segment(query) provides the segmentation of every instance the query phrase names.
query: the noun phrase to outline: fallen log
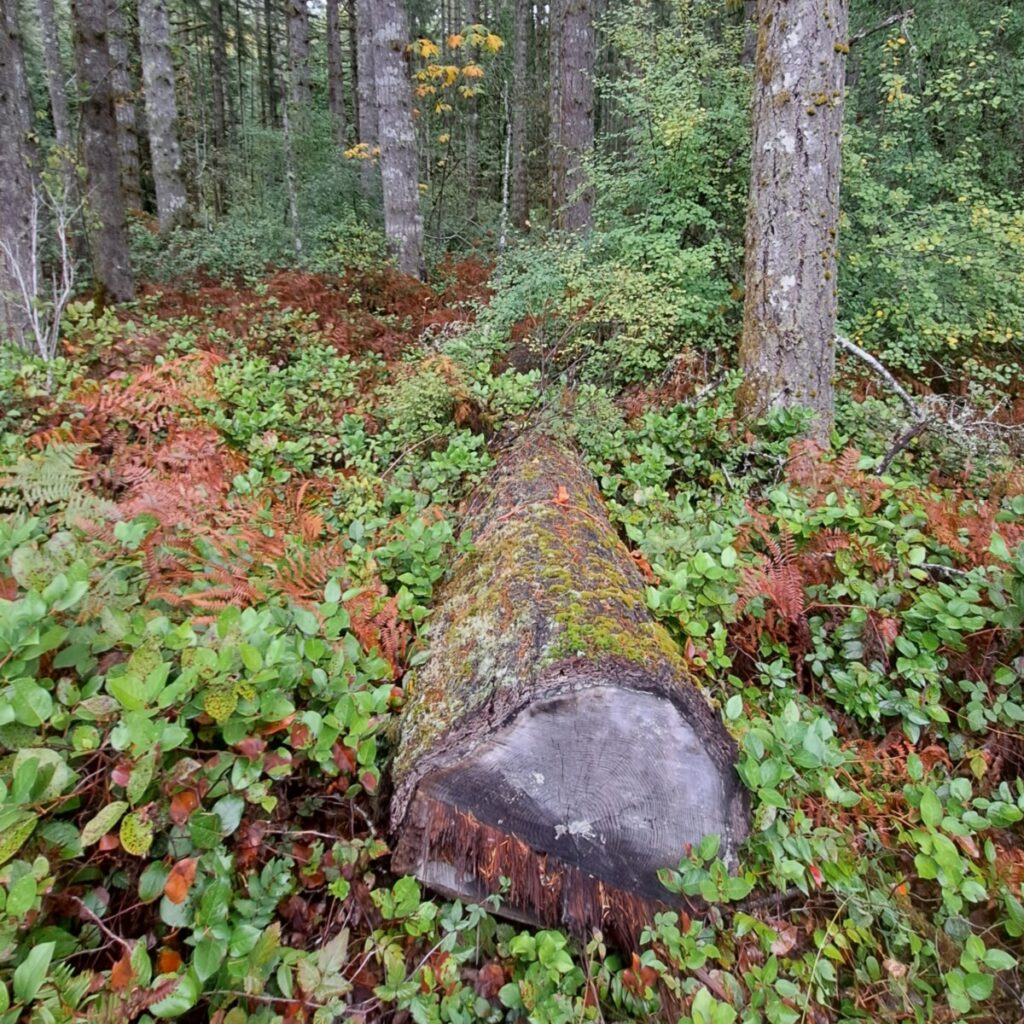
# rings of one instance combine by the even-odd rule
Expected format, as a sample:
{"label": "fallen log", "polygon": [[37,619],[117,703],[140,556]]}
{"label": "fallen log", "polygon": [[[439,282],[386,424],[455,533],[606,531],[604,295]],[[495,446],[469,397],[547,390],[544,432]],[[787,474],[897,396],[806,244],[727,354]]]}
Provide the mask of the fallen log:
{"label": "fallen log", "polygon": [[658,882],[657,869],[677,866],[688,845],[717,832],[727,861],[747,834],[748,801],[734,770],[736,750],[718,715],[687,672],[676,644],[647,611],[643,579],[609,521],[592,477],[577,456],[550,440],[530,437],[507,454],[471,502],[467,517],[474,543],[441,590],[428,634],[431,655],[409,685],[400,741],[392,769],[393,866],[445,895],[477,901],[501,891],[501,914],[545,928],[564,924],[581,933],[600,926],[617,941],[634,941],[639,927],[674,899]]}

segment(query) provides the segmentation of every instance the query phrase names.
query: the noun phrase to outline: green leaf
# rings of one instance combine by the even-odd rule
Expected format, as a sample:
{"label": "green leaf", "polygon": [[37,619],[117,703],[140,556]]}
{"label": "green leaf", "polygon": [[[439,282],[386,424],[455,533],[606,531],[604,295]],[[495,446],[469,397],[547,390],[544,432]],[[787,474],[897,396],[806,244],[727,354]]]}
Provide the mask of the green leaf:
{"label": "green leaf", "polygon": [[56,943],[52,941],[35,945],[13,974],[13,989],[15,1001],[24,1005],[31,1003],[46,979],[55,948]]}
{"label": "green leaf", "polygon": [[132,771],[126,789],[128,800],[132,805],[138,804],[143,798],[153,777],[157,753],[156,748],[152,748],[137,762]]}
{"label": "green leaf", "polygon": [[[22,847],[34,830],[39,819],[39,815],[33,814],[22,816],[16,816],[0,832],[0,865],[4,864]],[[5,815],[3,821],[8,822]]]}
{"label": "green leaf", "polygon": [[1002,971],[1011,969],[1016,966],[1017,960],[1009,953],[1001,949],[991,948],[986,951],[983,958],[985,965],[992,970],[997,971]]}
{"label": "green leaf", "polygon": [[227,953],[227,943],[211,938],[204,938],[196,946],[192,962],[193,967],[200,982],[204,982],[217,972]]}
{"label": "green leaf", "polygon": [[994,985],[994,980],[992,976],[976,972],[969,972],[965,978],[965,987],[967,993],[973,1001],[978,1002],[986,1000],[991,996]]}
{"label": "green leaf", "polygon": [[170,873],[170,867],[162,862],[156,861],[147,865],[140,876],[138,886],[139,899],[144,903],[151,903],[162,896],[166,881]]}
{"label": "green leaf", "polygon": [[81,844],[85,847],[95,843],[114,828],[129,808],[129,804],[125,801],[116,801],[102,808],[83,828],[81,834]]}
{"label": "green leaf", "polygon": [[725,717],[729,720],[735,720],[741,716],[743,709],[742,697],[738,694],[734,694],[728,699],[725,709]]}
{"label": "green leaf", "polygon": [[241,796],[230,794],[222,797],[213,805],[212,812],[220,821],[220,836],[228,836],[235,832],[239,826],[245,807],[245,801]]}
{"label": "green leaf", "polygon": [[931,827],[936,827],[941,823],[943,816],[943,810],[941,802],[932,790],[927,789],[923,791],[920,804],[920,810],[922,819],[925,824]]}
{"label": "green leaf", "polygon": [[36,879],[31,873],[22,876],[9,887],[5,911],[6,915],[12,917],[21,917],[31,909],[35,901],[37,893]]}
{"label": "green leaf", "polygon": [[320,623],[315,614],[308,610],[297,606],[292,606],[292,613],[295,623],[302,632],[309,636],[317,635],[320,631]]}
{"label": "green leaf", "polygon": [[202,989],[201,984],[195,972],[190,969],[179,978],[175,988],[165,997],[150,1007],[150,1012],[160,1018],[169,1019],[183,1015],[196,1004]]}
{"label": "green leaf", "polygon": [[12,687],[11,705],[15,714],[15,718],[20,724],[32,727],[38,727],[48,720],[53,710],[53,700],[50,694],[31,679],[24,677],[15,680]]}

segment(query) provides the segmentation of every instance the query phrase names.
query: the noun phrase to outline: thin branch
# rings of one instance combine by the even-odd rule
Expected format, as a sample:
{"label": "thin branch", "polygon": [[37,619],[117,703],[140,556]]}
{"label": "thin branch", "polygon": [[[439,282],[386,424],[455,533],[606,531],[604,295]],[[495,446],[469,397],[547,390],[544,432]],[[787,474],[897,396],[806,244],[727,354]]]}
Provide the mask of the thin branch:
{"label": "thin branch", "polygon": [[851,46],[867,37],[890,27],[895,24],[900,23],[914,16],[914,11],[912,8],[905,11],[899,12],[885,19],[872,27],[862,30],[850,37],[848,42]]}
{"label": "thin branch", "polygon": [[842,349],[854,355],[868,366],[887,383],[893,392],[898,395],[910,411],[915,420],[926,420],[927,416],[915,400],[899,383],[890,371],[873,355],[844,337],[837,335],[835,341]]}
{"label": "thin branch", "polygon": [[104,923],[101,918],[78,897],[72,895],[71,900],[79,907],[80,915],[95,925],[100,932],[109,940],[118,944],[130,954],[134,948],[133,944],[110,930]]}

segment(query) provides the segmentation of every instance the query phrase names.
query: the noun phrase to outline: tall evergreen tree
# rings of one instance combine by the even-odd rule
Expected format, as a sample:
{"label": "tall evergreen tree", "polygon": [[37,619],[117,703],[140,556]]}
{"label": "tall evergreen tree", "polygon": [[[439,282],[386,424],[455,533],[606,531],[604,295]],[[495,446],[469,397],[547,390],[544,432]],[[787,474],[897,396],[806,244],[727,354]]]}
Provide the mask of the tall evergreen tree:
{"label": "tall evergreen tree", "polygon": [[587,182],[584,163],[594,144],[594,74],[595,34],[592,0],[563,0],[562,19],[559,34],[559,90],[560,112],[558,146],[562,180],[562,207],[559,218],[560,227],[572,232],[582,232],[589,229],[592,217],[593,191]]}
{"label": "tall evergreen tree", "polygon": [[184,180],[181,151],[177,127],[177,108],[170,34],[166,0],[138,0],[140,39],[150,151],[160,230],[164,235],[177,226],[187,223],[190,216]]}
{"label": "tall evergreen tree", "polygon": [[[374,7],[376,0],[357,0],[358,110],[359,142],[364,144],[371,152],[377,147],[379,140],[378,108],[375,90]],[[375,164],[371,158],[363,161],[361,173],[362,186],[365,194],[372,194],[376,180]]]}
{"label": "tall evergreen tree", "polygon": [[6,0],[0,0],[0,182],[0,340],[22,345],[26,342],[27,319],[23,289],[19,279],[25,281],[34,279],[33,246],[33,204],[38,202],[37,161],[32,135],[33,121],[24,60],[23,43],[15,4]]}
{"label": "tall evergreen tree", "polygon": [[143,205],[140,146],[136,97],[138,90],[133,64],[134,39],[124,10],[131,0],[107,0],[107,44],[111,65],[111,76],[119,153],[121,180],[125,206],[130,210],[141,210]]}
{"label": "tall evergreen tree", "polygon": [[752,166],[746,234],[745,299],[740,361],[745,379],[740,395],[741,411],[754,416],[770,408],[804,406],[816,412],[812,434],[820,443],[828,443],[833,413],[834,342],[837,310],[837,237],[839,218],[841,140],[848,13],[846,0],[760,0],[758,11],[759,38],[754,77]]}
{"label": "tall evergreen tree", "polygon": [[373,34],[373,58],[381,153],[380,157],[384,204],[385,230],[400,269],[406,273],[423,277],[425,273],[422,250],[423,240],[423,224],[419,201],[417,140],[413,123],[412,90],[406,67],[405,48],[409,40],[408,23],[404,0],[372,0]]}
{"label": "tall evergreen tree", "polygon": [[343,151],[346,147],[347,121],[345,105],[345,91],[341,44],[341,31],[339,11],[339,0],[327,0],[326,9],[326,40],[328,87],[328,102],[338,148]]}
{"label": "tall evergreen tree", "polygon": [[77,181],[75,176],[73,152],[74,148],[66,85],[67,75],[61,55],[53,0],[40,0],[38,4],[42,36],[44,64],[55,139],[60,154],[66,202],[74,206],[78,194]]}
{"label": "tall evergreen tree", "polygon": [[75,50],[79,81],[83,94],[81,106],[81,138],[87,177],[87,195],[89,229],[93,274],[100,293],[116,301],[127,301],[134,296],[134,282],[131,268],[119,156],[118,133],[115,111],[112,78],[112,66],[108,49],[107,0],[71,0],[75,31]]}
{"label": "tall evergreen tree", "polygon": [[293,116],[300,112],[307,112],[311,101],[309,12],[307,0],[288,0],[286,9],[290,75],[290,96]]}
{"label": "tall evergreen tree", "polygon": [[510,213],[511,223],[519,230],[524,230],[527,225],[528,209],[527,151],[529,86],[528,79],[528,32],[532,14],[532,5],[529,0],[514,0],[514,26],[511,110],[511,184]]}

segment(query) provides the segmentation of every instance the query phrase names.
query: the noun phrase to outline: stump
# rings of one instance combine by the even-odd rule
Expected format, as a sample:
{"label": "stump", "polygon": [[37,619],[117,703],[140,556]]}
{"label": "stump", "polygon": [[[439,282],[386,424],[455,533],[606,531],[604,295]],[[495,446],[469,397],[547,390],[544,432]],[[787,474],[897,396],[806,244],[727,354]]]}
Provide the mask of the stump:
{"label": "stump", "polygon": [[673,866],[707,834],[720,833],[724,859],[731,860],[747,831],[747,799],[735,772],[736,747],[681,659],[678,646],[647,611],[643,579],[608,519],[593,478],[577,456],[550,440],[530,436],[505,456],[471,502],[467,517],[474,545],[442,588],[428,633],[431,655],[410,684],[393,771],[392,825],[396,840],[393,866],[447,896],[479,901],[506,886],[499,912],[529,924],[568,927],[582,933],[600,926],[619,941],[631,941],[654,911],[676,901],[658,882],[657,869]]}

